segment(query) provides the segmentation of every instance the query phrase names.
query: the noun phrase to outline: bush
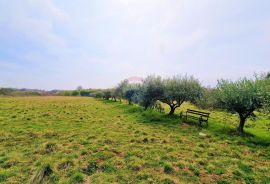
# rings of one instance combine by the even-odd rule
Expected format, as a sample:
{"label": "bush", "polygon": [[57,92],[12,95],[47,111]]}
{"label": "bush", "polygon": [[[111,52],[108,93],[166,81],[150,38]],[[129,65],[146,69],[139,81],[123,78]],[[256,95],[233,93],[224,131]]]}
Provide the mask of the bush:
{"label": "bush", "polygon": [[100,91],[101,92],[97,92],[92,94],[94,96],[92,97],[99,98],[103,98],[104,97],[104,93]]}
{"label": "bush", "polygon": [[79,172],[75,172],[71,177],[70,182],[74,184],[81,183],[85,182],[84,181],[84,177],[83,174]]}
{"label": "bush", "polygon": [[75,90],[71,92],[71,96],[79,96],[80,92],[79,94],[79,91]]}
{"label": "bush", "polygon": [[90,96],[91,92],[90,90],[80,90],[80,96]]}
{"label": "bush", "polygon": [[112,96],[112,94],[111,90],[105,90],[103,93],[103,97],[105,100],[109,100]]}

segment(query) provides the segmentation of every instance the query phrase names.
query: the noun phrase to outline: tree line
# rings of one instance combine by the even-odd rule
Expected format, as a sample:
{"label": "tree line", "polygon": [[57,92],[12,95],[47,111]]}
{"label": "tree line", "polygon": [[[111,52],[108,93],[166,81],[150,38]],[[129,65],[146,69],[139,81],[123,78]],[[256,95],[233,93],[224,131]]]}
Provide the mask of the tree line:
{"label": "tree line", "polygon": [[144,108],[145,110],[151,108],[157,108],[161,111],[163,111],[160,103],[166,104],[170,107],[169,115],[173,115],[176,109],[181,106],[185,102],[190,102],[204,109],[222,109],[239,115],[239,125],[237,129],[241,134],[244,130],[244,126],[247,119],[255,116],[254,111],[265,110],[270,111],[270,73],[266,74],[262,74],[251,79],[246,78],[242,78],[236,81],[226,80],[218,80],[218,85],[214,88],[206,88],[201,85],[200,81],[192,76],[186,76],[178,75],[171,77],[163,78],[160,76],[151,75],[144,79],[144,81],[140,84],[131,84],[126,80],[121,81],[117,86],[111,89],[101,90],[90,95],[99,98],[103,98],[107,100],[111,99],[116,100],[126,99],[129,104],[138,104]]}

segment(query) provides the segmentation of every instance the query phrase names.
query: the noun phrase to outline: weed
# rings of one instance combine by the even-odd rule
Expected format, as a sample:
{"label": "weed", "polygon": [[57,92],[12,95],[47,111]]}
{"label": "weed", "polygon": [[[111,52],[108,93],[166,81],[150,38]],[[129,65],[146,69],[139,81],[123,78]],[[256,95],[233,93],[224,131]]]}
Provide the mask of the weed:
{"label": "weed", "polygon": [[83,174],[79,172],[75,172],[71,177],[70,182],[72,184],[76,184],[83,183],[84,182],[84,178]]}
{"label": "weed", "polygon": [[91,175],[95,173],[98,168],[97,163],[96,161],[89,161],[87,166],[85,170],[84,168],[85,173],[89,175]]}
{"label": "weed", "polygon": [[36,184],[43,183],[53,172],[53,170],[52,170],[50,165],[48,164],[44,164],[46,165],[43,165],[39,168],[34,176],[31,181],[32,184]]}
{"label": "weed", "polygon": [[164,168],[164,173],[169,174],[173,173],[174,171],[174,169],[169,165],[165,165]]}

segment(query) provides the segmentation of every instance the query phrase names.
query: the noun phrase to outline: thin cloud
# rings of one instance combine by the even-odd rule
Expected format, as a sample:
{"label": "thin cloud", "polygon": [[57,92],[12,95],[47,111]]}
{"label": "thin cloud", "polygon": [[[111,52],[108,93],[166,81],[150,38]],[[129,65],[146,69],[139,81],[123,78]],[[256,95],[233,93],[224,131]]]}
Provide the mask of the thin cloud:
{"label": "thin cloud", "polygon": [[265,71],[270,68],[269,59],[269,25],[267,26],[270,14],[267,8],[270,4],[267,0],[257,4],[253,1],[221,1],[207,0],[198,2],[194,0],[125,0],[79,1],[27,0],[23,1],[12,0],[0,2],[0,85],[46,89],[59,88],[76,88],[77,84],[86,87],[111,87],[121,80],[133,76],[139,76],[144,77],[150,74],[156,74],[167,76],[182,73],[190,74],[201,79],[205,84],[214,86],[218,78],[230,78],[234,79],[247,75],[251,75],[255,72]]}

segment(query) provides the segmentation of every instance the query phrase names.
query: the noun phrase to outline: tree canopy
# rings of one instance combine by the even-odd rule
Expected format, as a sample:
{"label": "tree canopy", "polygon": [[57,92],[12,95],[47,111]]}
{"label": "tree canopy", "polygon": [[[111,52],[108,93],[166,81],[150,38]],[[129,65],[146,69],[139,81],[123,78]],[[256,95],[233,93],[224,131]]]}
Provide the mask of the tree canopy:
{"label": "tree canopy", "polygon": [[238,113],[240,120],[239,126],[238,127],[238,131],[243,133],[246,120],[246,119],[253,115],[253,112],[258,109],[262,107],[265,102],[265,99],[264,92],[262,89],[260,81],[256,79],[257,80],[252,80],[244,78],[234,82],[227,80],[219,80],[218,82],[217,89],[218,91],[217,100],[220,107],[234,113]]}

